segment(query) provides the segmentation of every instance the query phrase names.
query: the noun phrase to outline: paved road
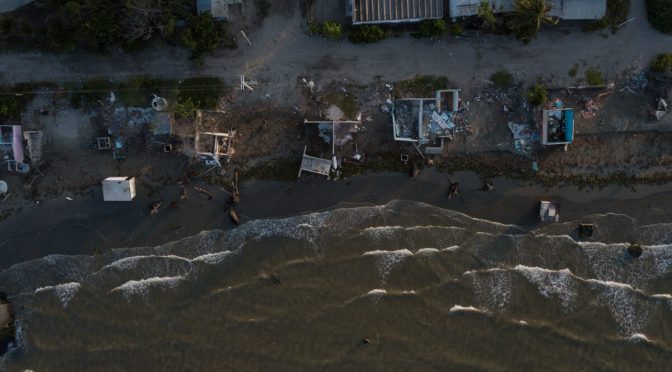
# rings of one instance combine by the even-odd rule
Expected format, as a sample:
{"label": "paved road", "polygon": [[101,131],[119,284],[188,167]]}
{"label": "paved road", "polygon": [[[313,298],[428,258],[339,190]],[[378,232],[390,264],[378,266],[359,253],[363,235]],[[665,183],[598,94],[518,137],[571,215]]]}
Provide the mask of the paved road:
{"label": "paved road", "polygon": [[59,81],[105,76],[120,78],[138,74],[150,74],[158,76],[184,77],[201,74],[213,74],[236,81],[235,75],[244,72],[254,75],[271,94],[295,86],[298,76],[307,75],[316,80],[346,79],[367,82],[380,74],[389,81],[412,76],[418,73],[447,75],[453,81],[468,89],[469,83],[486,78],[494,71],[505,67],[528,81],[536,80],[539,76],[550,77],[558,84],[569,83],[568,70],[576,63],[598,66],[611,78],[636,62],[644,67],[657,53],[672,52],[672,36],[662,34],[650,28],[647,21],[643,0],[634,0],[630,16],[637,18],[614,35],[609,32],[583,33],[578,26],[561,25],[552,30],[545,31],[529,45],[524,45],[508,37],[486,36],[470,40],[447,38],[437,42],[413,39],[409,37],[389,39],[374,45],[353,45],[346,41],[334,42],[307,36],[304,31],[304,20],[297,9],[291,17],[277,15],[266,19],[260,29],[250,35],[254,47],[242,42],[238,50],[221,50],[206,60],[203,66],[193,66],[188,60],[186,51],[179,49],[151,49],[131,56],[121,53],[109,56],[84,54],[58,55],[39,53],[7,53],[0,56],[0,82]]}

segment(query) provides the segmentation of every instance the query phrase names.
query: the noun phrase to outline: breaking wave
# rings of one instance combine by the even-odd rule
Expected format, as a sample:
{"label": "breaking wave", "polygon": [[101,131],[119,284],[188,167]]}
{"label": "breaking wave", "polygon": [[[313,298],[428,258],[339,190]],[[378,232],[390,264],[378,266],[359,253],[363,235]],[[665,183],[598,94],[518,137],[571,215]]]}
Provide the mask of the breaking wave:
{"label": "breaking wave", "polygon": [[[583,241],[574,234],[570,223],[544,226],[531,230],[470,217],[463,214],[419,203],[394,201],[382,206],[346,208],[288,218],[251,221],[231,231],[210,231],[156,247],[117,249],[95,257],[53,255],[17,265],[0,273],[1,289],[16,303],[18,324],[31,324],[20,344],[34,343],[41,348],[27,349],[25,357],[10,352],[2,361],[18,368],[47,367],[59,355],[70,363],[82,356],[77,350],[109,350],[110,355],[128,358],[129,363],[118,369],[137,369],[142,356],[125,354],[136,342],[125,338],[86,335],[83,330],[74,330],[67,348],[56,341],[60,328],[54,335],[38,327],[58,319],[79,319],[89,329],[149,334],[156,343],[148,347],[163,360],[174,360],[160,348],[170,348],[164,341],[178,336],[181,347],[194,347],[196,339],[236,360],[242,354],[220,350],[238,350],[252,345],[251,340],[269,356],[258,354],[259,369],[268,369],[275,355],[286,355],[304,369],[324,368],[352,352],[342,347],[359,332],[367,332],[367,340],[378,334],[410,347],[414,341],[424,345],[423,352],[432,353],[432,346],[423,343],[423,337],[450,344],[449,334],[481,346],[500,336],[514,345],[521,336],[533,350],[538,340],[569,350],[588,342],[598,354],[613,355],[607,346],[615,340],[628,344],[656,344],[652,358],[666,361],[672,346],[672,335],[664,330],[672,326],[672,247],[666,225],[636,226],[636,221],[624,215],[587,216],[582,220],[595,223],[596,237]],[[644,252],[638,259],[628,256],[626,239],[640,235]],[[474,345],[474,361],[488,353]],[[287,338],[296,350],[271,340]],[[152,328],[157,318],[165,320],[166,328]],[[116,317],[132,317],[133,322],[116,321]],[[398,359],[396,367],[414,367]],[[431,357],[448,362],[440,352]],[[490,359],[508,367],[506,359]],[[330,347],[319,348],[322,337]],[[488,316],[462,316],[458,314],[484,314]]]}

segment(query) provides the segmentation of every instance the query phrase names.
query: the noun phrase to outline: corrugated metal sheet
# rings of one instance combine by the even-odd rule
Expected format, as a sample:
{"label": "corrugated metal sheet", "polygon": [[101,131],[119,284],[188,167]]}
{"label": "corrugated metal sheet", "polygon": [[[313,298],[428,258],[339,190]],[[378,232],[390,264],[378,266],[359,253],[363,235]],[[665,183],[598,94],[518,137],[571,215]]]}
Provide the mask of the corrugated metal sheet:
{"label": "corrugated metal sheet", "polygon": [[435,19],[443,17],[443,0],[353,0],[353,5],[352,20],[354,24],[390,23],[419,21],[425,19]]}

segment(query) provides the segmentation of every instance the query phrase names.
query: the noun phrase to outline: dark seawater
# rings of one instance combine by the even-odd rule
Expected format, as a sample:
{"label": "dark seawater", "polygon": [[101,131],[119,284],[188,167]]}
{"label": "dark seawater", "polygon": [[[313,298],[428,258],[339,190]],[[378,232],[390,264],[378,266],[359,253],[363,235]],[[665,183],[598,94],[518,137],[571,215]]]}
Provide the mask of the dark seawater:
{"label": "dark seawater", "polygon": [[[628,216],[610,214],[585,217],[597,225],[591,242],[578,242],[575,223],[555,224],[532,230],[471,218],[460,213],[414,202],[394,201],[383,206],[346,208],[284,219],[252,221],[232,231],[211,231],[158,247],[115,250],[100,256],[49,256],[14,266],[0,274],[0,284],[17,308],[18,339],[14,349],[3,358],[0,369],[46,371],[263,370],[612,370],[671,370],[672,359],[672,226],[667,224],[640,226]],[[645,249],[637,260],[628,256],[626,241],[638,241]]]}

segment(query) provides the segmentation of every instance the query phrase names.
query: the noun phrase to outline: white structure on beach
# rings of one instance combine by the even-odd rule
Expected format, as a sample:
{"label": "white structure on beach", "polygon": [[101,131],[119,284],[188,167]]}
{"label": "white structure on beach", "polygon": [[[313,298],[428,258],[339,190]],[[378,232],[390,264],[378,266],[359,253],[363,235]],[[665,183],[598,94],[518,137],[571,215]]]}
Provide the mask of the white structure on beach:
{"label": "white structure on beach", "polygon": [[132,201],[136,195],[136,186],[134,177],[109,177],[102,181],[103,197],[104,201]]}

